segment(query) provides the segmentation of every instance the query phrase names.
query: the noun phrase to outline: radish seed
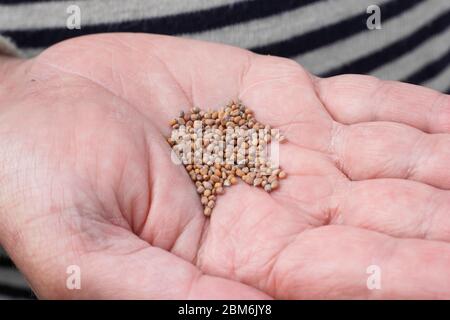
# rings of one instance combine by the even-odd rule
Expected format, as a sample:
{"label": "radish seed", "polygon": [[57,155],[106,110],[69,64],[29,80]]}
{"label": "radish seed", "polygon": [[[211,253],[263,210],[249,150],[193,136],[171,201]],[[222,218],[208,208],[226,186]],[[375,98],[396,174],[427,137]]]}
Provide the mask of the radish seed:
{"label": "radish seed", "polygon": [[[279,168],[272,169],[272,164],[269,158],[259,156],[271,141],[286,142],[285,136],[274,130],[268,125],[262,124],[255,119],[252,111],[241,103],[232,101],[225,106],[215,111],[205,111],[196,106],[187,112],[180,111],[179,116],[169,122],[173,132],[166,140],[176,154],[181,160],[191,179],[194,183],[202,205],[204,209],[203,214],[209,217],[216,204],[216,195],[221,195],[225,193],[224,187],[229,187],[237,184],[237,176],[250,186],[263,188],[267,193],[279,188],[279,180],[286,178],[286,173]],[[186,142],[191,145],[184,155]],[[222,158],[226,158],[225,164]]]}

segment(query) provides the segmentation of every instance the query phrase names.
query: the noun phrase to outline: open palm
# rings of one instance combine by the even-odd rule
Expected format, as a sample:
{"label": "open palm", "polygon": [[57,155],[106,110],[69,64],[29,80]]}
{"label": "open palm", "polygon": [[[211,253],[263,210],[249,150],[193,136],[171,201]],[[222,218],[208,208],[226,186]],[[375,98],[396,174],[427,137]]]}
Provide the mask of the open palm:
{"label": "open palm", "polygon": [[[342,76],[319,80],[291,60],[254,54],[237,48],[170,37],[130,34],[109,34],[78,38],[58,44],[31,61],[11,63],[9,75],[1,84],[0,120],[1,166],[2,178],[0,240],[41,298],[291,298],[450,298],[450,108],[450,98],[428,89],[361,76]],[[181,111],[196,106],[215,109],[233,99],[240,99],[254,111],[257,119],[283,131],[289,141],[280,147],[280,162],[288,177],[277,191],[269,194],[240,182],[219,198],[211,218],[205,218],[194,186],[185,170],[170,161],[170,148],[165,139],[171,133],[167,122]],[[77,265],[81,271],[81,290],[66,289],[67,267]],[[375,270],[380,281],[375,289],[367,285],[371,270]]]}

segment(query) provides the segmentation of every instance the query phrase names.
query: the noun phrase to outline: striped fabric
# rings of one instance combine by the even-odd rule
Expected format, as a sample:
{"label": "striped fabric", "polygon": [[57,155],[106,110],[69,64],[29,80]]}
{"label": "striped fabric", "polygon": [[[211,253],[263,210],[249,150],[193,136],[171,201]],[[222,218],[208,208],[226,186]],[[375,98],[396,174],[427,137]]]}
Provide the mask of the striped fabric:
{"label": "striped fabric", "polygon": [[[84,1],[0,0],[0,33],[14,41],[26,56],[34,56],[50,45],[77,36],[102,32],[144,32],[174,35],[229,44],[249,49],[259,53],[283,56],[294,59],[318,76],[329,76],[344,73],[354,73],[371,74],[383,79],[399,80],[427,86],[450,94],[450,0],[258,0],[173,0],[169,1],[153,0],[102,0]],[[31,293],[5,254],[0,253],[0,297],[33,298]],[[382,30],[368,30],[366,23],[368,16],[365,9],[374,3],[381,8]],[[70,30],[66,28],[67,6],[77,4],[81,10],[81,30]]]}

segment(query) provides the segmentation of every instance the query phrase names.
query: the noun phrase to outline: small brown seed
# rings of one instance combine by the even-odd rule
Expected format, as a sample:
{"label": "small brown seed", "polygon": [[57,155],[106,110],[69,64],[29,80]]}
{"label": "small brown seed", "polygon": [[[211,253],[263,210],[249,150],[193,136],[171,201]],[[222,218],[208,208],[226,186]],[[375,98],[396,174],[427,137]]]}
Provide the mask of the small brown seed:
{"label": "small brown seed", "polygon": [[253,182],[253,185],[256,186],[256,187],[261,185],[262,179],[260,178],[255,178]]}
{"label": "small brown seed", "polygon": [[246,175],[243,177],[243,181],[250,185],[254,184],[253,183],[253,179],[254,180],[250,175]]}
{"label": "small brown seed", "polygon": [[[275,139],[281,142],[286,140],[284,136],[269,126],[258,122],[254,117],[252,111],[243,105],[241,101],[232,102],[216,111],[210,110],[205,111],[195,106],[190,112],[180,111],[179,116],[169,122],[173,130],[181,127],[186,129],[186,133],[177,138],[168,137],[167,141],[184,165],[200,196],[200,200],[204,208],[204,215],[210,216],[216,201],[216,195],[221,195],[225,192],[224,188],[237,184],[238,176],[247,184],[257,187],[262,187],[267,193],[280,187],[278,179],[286,178],[286,173],[280,169],[272,169],[271,160],[256,154],[264,151],[270,141]],[[190,151],[186,152],[183,145],[192,142]],[[221,150],[222,142],[226,143],[225,150]],[[228,163],[229,159],[233,163]]]}
{"label": "small brown seed", "polygon": [[212,184],[208,181],[204,181],[203,184],[204,188],[210,190],[213,188]]}
{"label": "small brown seed", "polygon": [[205,207],[204,210],[204,215],[208,217],[210,216],[212,211],[211,208],[207,207]]}

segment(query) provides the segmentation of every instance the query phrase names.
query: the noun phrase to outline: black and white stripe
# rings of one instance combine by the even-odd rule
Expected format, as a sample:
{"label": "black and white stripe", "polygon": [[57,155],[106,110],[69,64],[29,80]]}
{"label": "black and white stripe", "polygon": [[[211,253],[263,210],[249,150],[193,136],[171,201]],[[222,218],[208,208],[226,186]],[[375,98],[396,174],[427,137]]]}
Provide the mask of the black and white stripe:
{"label": "black and white stripe", "polygon": [[[450,1],[446,0],[245,0],[194,0],[184,1],[136,0],[54,1],[0,0],[0,33],[10,37],[28,57],[35,55],[47,47],[60,41],[77,36],[102,32],[143,32],[176,35],[209,41],[214,41],[242,47],[264,54],[278,55],[294,59],[316,74],[326,76],[344,73],[358,73],[369,74],[385,79],[399,80],[427,86],[450,94]],[[24,281],[20,279],[10,260],[0,253],[0,296],[27,298],[32,297]],[[78,4],[82,13],[82,30],[69,30],[65,28],[66,18],[66,7],[71,4]],[[366,28],[366,8],[373,3],[381,7],[382,29],[371,31]]]}

